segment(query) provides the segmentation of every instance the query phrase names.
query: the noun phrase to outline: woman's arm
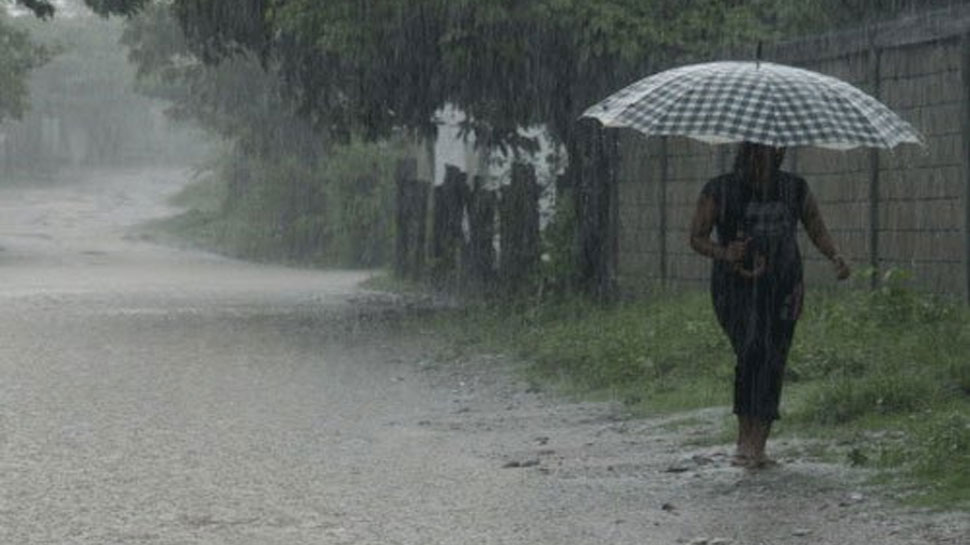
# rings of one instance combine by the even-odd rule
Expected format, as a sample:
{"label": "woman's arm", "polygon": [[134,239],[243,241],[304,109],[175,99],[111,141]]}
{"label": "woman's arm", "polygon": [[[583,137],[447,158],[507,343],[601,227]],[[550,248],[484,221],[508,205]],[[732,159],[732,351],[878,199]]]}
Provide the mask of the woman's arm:
{"label": "woman's arm", "polygon": [[817,203],[811,192],[806,192],[801,219],[812,242],[825,257],[832,261],[836,269],[837,279],[842,280],[848,278],[851,272],[850,268],[838,251],[823,219]]}
{"label": "woman's arm", "polygon": [[710,236],[717,217],[717,204],[710,195],[702,195],[698,201],[694,216],[691,222],[690,233],[690,247],[700,254],[710,258],[735,262],[742,260],[747,246],[747,241],[737,241],[730,243],[727,247],[723,247],[712,241]]}

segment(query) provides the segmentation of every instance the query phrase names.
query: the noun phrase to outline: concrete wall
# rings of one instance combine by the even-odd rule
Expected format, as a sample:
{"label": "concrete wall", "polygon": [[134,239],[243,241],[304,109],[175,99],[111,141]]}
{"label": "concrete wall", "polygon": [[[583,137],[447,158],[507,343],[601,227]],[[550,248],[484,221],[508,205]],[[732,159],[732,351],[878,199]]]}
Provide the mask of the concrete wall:
{"label": "concrete wall", "polygon": [[[928,147],[902,146],[890,151],[855,150],[843,152],[806,148],[790,149],[784,167],[805,177],[821,206],[825,218],[840,248],[857,269],[875,264],[883,271],[895,266],[913,271],[920,286],[941,292],[967,295],[967,95],[963,68],[970,56],[965,34],[970,31],[970,10],[963,7],[900,20],[865,30],[824,36],[770,47],[765,59],[799,66],[844,79],[879,98],[924,134]],[[648,138],[624,129],[620,135],[620,285],[629,292],[660,282],[680,286],[706,286],[711,263],[689,250],[687,229],[700,189],[709,178],[731,167],[735,146],[711,146],[680,138]],[[800,242],[810,283],[832,283],[833,272],[802,232]]]}

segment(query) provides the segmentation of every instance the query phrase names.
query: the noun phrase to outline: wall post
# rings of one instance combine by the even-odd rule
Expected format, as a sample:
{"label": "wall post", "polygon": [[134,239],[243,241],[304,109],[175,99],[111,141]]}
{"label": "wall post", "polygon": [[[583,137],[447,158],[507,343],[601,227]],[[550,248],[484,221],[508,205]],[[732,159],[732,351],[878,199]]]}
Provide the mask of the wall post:
{"label": "wall post", "polygon": [[[873,290],[878,287],[880,278],[880,242],[879,231],[881,223],[880,218],[880,151],[876,149],[869,149],[869,263],[873,273],[870,280],[870,286]],[[869,70],[872,97],[881,100],[881,51],[873,41],[872,31],[870,29],[870,46],[868,54]]]}
{"label": "wall post", "polygon": [[965,298],[970,304],[970,33],[963,35],[961,41],[961,77],[963,89],[962,112],[962,160],[964,184],[962,195],[964,205],[963,222],[963,242],[964,250],[963,254]]}
{"label": "wall post", "polygon": [[615,130],[603,128],[597,121],[585,120],[577,125],[578,150],[575,155],[577,172],[574,200],[577,226],[577,280],[579,289],[602,302],[612,302],[618,294],[616,272],[618,241],[614,240],[617,236],[618,214],[615,200],[618,196],[617,179],[617,137]]}
{"label": "wall post", "polygon": [[667,198],[667,187],[669,179],[668,137],[662,136],[660,139],[660,182],[658,199],[659,225],[659,268],[661,283],[662,286],[666,287],[668,279],[668,256],[667,241],[668,221]]}

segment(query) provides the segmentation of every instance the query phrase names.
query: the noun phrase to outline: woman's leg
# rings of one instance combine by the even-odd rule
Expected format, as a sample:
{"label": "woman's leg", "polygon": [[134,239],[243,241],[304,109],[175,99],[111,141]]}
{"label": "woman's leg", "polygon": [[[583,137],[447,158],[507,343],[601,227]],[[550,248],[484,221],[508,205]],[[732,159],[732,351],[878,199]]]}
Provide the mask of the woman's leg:
{"label": "woman's leg", "polygon": [[786,363],[794,332],[795,321],[781,314],[777,298],[770,291],[758,297],[741,343],[734,343],[738,357],[735,381],[735,412],[738,416],[738,462],[744,461],[746,466],[763,467],[774,463],[766,456],[766,446],[774,420],[778,418],[778,412]]}
{"label": "woman's leg", "polygon": [[754,430],[753,419],[749,416],[737,414],[738,430],[735,457],[735,465],[747,465],[755,453],[754,434]]}
{"label": "woman's leg", "polygon": [[755,352],[765,362],[758,378],[760,386],[758,394],[759,400],[755,403],[756,409],[750,421],[750,456],[755,467],[763,467],[775,464],[766,454],[766,447],[774,420],[778,418],[783,382],[787,359],[793,338],[796,321],[776,317],[766,321],[763,347]]}
{"label": "woman's leg", "polygon": [[771,431],[772,421],[766,419],[752,418],[751,446],[752,452],[750,456],[752,463],[755,467],[763,467],[774,463],[766,454],[766,444]]}
{"label": "woman's leg", "polygon": [[745,415],[738,415],[738,430],[737,449],[732,461],[733,465],[751,468],[761,468],[774,465],[773,461],[767,457],[765,450],[773,421]]}
{"label": "woman's leg", "polygon": [[746,286],[714,294],[715,309],[719,322],[728,338],[736,357],[734,392],[734,412],[737,416],[738,431],[734,464],[749,467],[764,459],[764,450],[771,421],[761,417],[763,403],[761,399],[765,390],[772,390],[770,382],[765,375],[769,356],[767,340],[763,333],[768,331],[766,305],[764,295],[756,302],[756,293]]}

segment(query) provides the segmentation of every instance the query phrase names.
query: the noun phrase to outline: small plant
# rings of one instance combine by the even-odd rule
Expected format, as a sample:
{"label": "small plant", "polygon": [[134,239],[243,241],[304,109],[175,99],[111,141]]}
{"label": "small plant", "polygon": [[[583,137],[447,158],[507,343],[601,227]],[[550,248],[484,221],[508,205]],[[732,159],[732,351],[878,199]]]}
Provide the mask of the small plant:
{"label": "small plant", "polygon": [[868,465],[870,461],[869,457],[863,449],[857,447],[849,450],[847,454],[847,459],[850,465],[854,467],[859,467]]}

